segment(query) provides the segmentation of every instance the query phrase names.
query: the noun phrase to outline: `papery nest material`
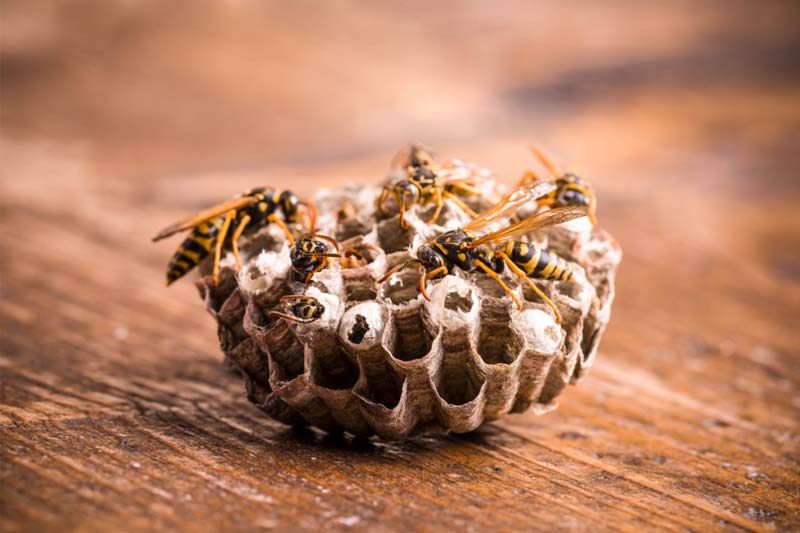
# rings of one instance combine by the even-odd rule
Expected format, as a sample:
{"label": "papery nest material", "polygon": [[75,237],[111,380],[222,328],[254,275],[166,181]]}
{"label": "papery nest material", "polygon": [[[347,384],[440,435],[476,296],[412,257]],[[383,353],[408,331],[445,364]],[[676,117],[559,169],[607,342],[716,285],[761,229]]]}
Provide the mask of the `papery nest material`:
{"label": "papery nest material", "polygon": [[[564,322],[557,324],[547,306],[528,288],[506,278],[524,304],[519,312],[491,278],[460,272],[429,284],[431,302],[424,301],[416,289],[416,272],[405,272],[379,286],[376,281],[391,266],[413,255],[416,246],[439,233],[464,224],[464,214],[448,202],[437,225],[429,227],[423,222],[430,213],[421,205],[407,215],[412,231],[400,230],[397,215],[376,219],[374,202],[381,188],[372,186],[350,186],[332,190],[320,190],[313,199],[321,214],[318,231],[336,237],[342,249],[354,249],[358,254],[317,274],[309,286],[292,280],[288,262],[288,244],[273,228],[267,227],[241,242],[244,264],[240,273],[225,267],[218,290],[212,290],[210,276],[198,281],[207,309],[217,321],[222,351],[244,377],[248,399],[276,420],[295,426],[312,425],[324,430],[397,439],[425,432],[467,432],[504,415],[532,409],[539,414],[554,408],[557,396],[590,368],[610,315],[616,269],[622,256],[619,246],[608,234],[582,219],[530,235],[531,240],[543,242],[569,262],[575,272],[575,282],[535,282],[558,306]],[[304,293],[316,297],[326,308],[321,318],[306,325],[268,317],[283,295]]]}

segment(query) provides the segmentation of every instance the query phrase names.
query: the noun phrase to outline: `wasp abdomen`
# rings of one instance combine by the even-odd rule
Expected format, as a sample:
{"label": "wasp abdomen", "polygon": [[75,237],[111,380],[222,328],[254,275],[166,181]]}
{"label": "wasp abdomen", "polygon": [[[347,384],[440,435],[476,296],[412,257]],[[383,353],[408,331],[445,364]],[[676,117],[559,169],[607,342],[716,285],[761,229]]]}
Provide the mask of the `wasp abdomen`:
{"label": "wasp abdomen", "polygon": [[572,270],[564,259],[554,253],[534,244],[516,241],[510,241],[506,246],[505,252],[513,262],[523,270],[528,277],[547,280],[568,281],[572,280]]}
{"label": "wasp abdomen", "polygon": [[178,248],[169,263],[167,269],[167,286],[183,276],[200,263],[212,250],[223,219],[218,220],[207,221],[198,225],[190,232],[188,236]]}

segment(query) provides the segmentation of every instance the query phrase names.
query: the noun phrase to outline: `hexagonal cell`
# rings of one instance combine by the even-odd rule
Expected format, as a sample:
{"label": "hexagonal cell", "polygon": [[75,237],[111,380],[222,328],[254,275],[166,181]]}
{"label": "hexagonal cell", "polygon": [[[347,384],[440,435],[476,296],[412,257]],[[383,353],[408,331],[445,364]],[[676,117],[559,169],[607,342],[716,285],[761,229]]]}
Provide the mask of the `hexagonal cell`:
{"label": "hexagonal cell", "polygon": [[360,352],[379,346],[388,313],[377,301],[357,303],[348,309],[342,316],[340,320],[337,333],[341,343],[351,351]]}
{"label": "hexagonal cell", "polygon": [[477,352],[486,364],[492,365],[501,364],[512,364],[518,356],[523,345],[523,340],[519,334],[512,326],[508,306],[498,305],[494,302],[485,302],[481,309],[481,318],[477,341]]}
{"label": "hexagonal cell", "polygon": [[350,359],[346,352],[336,344],[322,348],[318,346],[313,350],[308,350],[309,359],[310,381],[313,385],[336,390],[344,390],[352,388],[359,379],[359,371],[357,367]]}
{"label": "hexagonal cell", "polygon": [[357,302],[374,300],[377,296],[379,289],[376,279],[376,270],[384,267],[376,265],[376,260],[380,260],[383,264],[383,254],[381,249],[359,237],[340,244],[344,256],[340,262],[345,295],[345,300],[349,305]]}
{"label": "hexagonal cell", "polygon": [[[380,285],[379,290],[380,297],[387,299],[394,305],[404,304],[418,299],[420,295],[418,288],[419,273],[415,270],[404,270],[397,273]],[[391,265],[397,264],[403,261],[403,259],[388,263]]]}
{"label": "hexagonal cell", "polygon": [[[499,299],[508,298],[506,293],[499,283],[481,271],[471,273],[470,277],[474,279],[474,283],[481,289],[484,297],[498,298]],[[518,295],[519,293],[517,280],[513,277],[504,276],[503,281]]]}
{"label": "hexagonal cell", "polygon": [[434,386],[438,394],[448,405],[463,405],[469,403],[477,397],[486,379],[468,350],[457,353],[451,352],[444,353],[439,367],[433,376]]}
{"label": "hexagonal cell", "polygon": [[299,376],[305,372],[304,355],[304,347],[290,327],[285,322],[279,321],[270,329],[267,346],[261,346],[262,350],[266,347],[271,360],[274,364],[270,366],[270,380],[271,384],[289,381]]}
{"label": "hexagonal cell", "polygon": [[[231,268],[221,268],[218,286],[214,289],[212,286],[210,275],[206,275],[195,283],[205,304],[206,309],[210,312],[217,318],[217,314],[227,300],[238,288],[238,284],[236,278],[236,274]],[[203,268],[201,268],[209,262],[201,262],[200,270],[203,274]]]}
{"label": "hexagonal cell", "polygon": [[378,242],[387,255],[393,253],[407,250],[411,247],[415,232],[404,230],[400,227],[399,216],[394,217],[381,221],[377,225]]}
{"label": "hexagonal cell", "polygon": [[397,359],[404,361],[409,361],[422,358],[430,352],[433,342],[439,331],[432,323],[425,307],[421,305],[417,305],[398,309],[393,312],[386,329],[390,337],[385,343],[387,350]]}
{"label": "hexagonal cell", "polygon": [[348,201],[344,201],[340,203],[336,213],[336,226],[335,239],[340,242],[344,241],[351,238],[368,234],[372,229],[372,224],[370,220],[363,221],[359,219],[357,209],[353,203]]}
{"label": "hexagonal cell", "polygon": [[[522,294],[524,301],[532,303],[546,305],[544,301],[525,283],[522,283]],[[551,296],[553,282],[535,279],[531,278],[534,283],[543,293],[549,297]]]}
{"label": "hexagonal cell", "polygon": [[468,292],[462,295],[457,292],[449,292],[445,298],[444,305],[445,308],[452,311],[456,311],[464,313],[468,313],[472,308],[475,303],[472,292]]}
{"label": "hexagonal cell", "polygon": [[372,402],[379,404],[391,409],[397,406],[400,400],[404,384],[404,380],[385,360],[381,359],[368,362],[362,361],[363,378],[353,392]]}

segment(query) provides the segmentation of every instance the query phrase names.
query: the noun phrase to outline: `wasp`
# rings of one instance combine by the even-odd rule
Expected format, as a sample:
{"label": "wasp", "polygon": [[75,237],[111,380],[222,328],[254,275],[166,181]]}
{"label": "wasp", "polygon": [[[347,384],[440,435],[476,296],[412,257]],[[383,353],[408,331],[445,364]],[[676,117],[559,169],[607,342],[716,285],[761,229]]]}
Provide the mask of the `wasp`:
{"label": "wasp", "polygon": [[482,194],[474,185],[472,178],[454,168],[439,165],[435,155],[421,147],[414,145],[397,155],[394,160],[404,158],[406,177],[384,187],[377,201],[377,210],[382,214],[386,213],[383,207],[387,197],[393,195],[399,211],[401,228],[410,229],[405,220],[405,213],[415,204],[425,204],[431,201],[435,201],[436,209],[427,224],[432,224],[437,221],[443,207],[443,199],[447,198],[472,217],[478,214],[454,193],[458,191],[469,194]]}
{"label": "wasp", "polygon": [[281,318],[298,323],[310,323],[320,318],[325,313],[325,307],[314,297],[303,295],[288,295],[280,298],[281,303],[291,304],[291,314],[275,311],[270,311],[267,315]]}
{"label": "wasp", "polygon": [[[290,251],[291,267],[296,276],[302,279],[305,284],[308,284],[316,273],[328,267],[330,263],[330,258],[341,258],[338,245],[333,238],[315,233],[307,233],[299,238],[294,244]],[[337,251],[335,253],[330,252],[331,246]]]}
{"label": "wasp", "polygon": [[179,232],[191,229],[190,234],[178,248],[168,265],[166,273],[166,284],[169,285],[197,266],[207,255],[214,253],[212,277],[215,288],[219,279],[219,265],[223,247],[231,248],[236,261],[237,268],[241,268],[238,246],[238,239],[244,234],[249,234],[271,223],[275,224],[282,229],[290,243],[294,245],[294,239],[286,223],[296,223],[298,216],[298,206],[303,206],[307,209],[312,231],[316,221],[317,213],[316,208],[310,200],[300,201],[292,191],[263,187],[247,191],[232,199],[209,208],[191,217],[168,226],[152,239],[155,242]]}
{"label": "wasp", "polygon": [[420,273],[418,287],[424,298],[430,300],[426,287],[427,280],[438,279],[454,273],[456,267],[466,272],[481,271],[495,280],[511,298],[518,309],[522,308],[520,301],[500,277],[506,267],[528,285],[552,310],[558,323],[563,319],[554,304],[533,282],[531,278],[558,281],[573,281],[573,274],[568,264],[554,253],[534,244],[515,240],[514,237],[589,215],[589,206],[561,206],[533,215],[495,231],[478,236],[477,232],[514,213],[523,206],[544,196],[556,188],[551,181],[527,182],[517,187],[492,207],[461,228],[444,233],[416,250],[416,258],[411,258],[389,270],[378,282],[384,282],[395,273],[416,264]]}
{"label": "wasp", "polygon": [[[588,216],[592,224],[596,226],[596,197],[590,183],[573,172],[563,172],[546,157],[543,152],[534,146],[529,147],[533,154],[551,175],[556,186],[554,190],[538,200],[538,206],[557,207],[576,205],[589,206],[589,212]],[[520,185],[539,181],[534,171],[528,171],[521,178]]]}

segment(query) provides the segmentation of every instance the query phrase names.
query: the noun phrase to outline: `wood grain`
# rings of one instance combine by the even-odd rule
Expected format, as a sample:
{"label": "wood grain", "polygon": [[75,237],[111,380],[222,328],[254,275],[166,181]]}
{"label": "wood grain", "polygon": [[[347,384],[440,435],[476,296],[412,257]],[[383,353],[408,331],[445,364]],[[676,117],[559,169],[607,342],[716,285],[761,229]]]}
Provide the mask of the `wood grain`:
{"label": "wood grain", "polygon": [[[504,10],[490,11],[480,2],[410,6],[316,4],[138,4],[5,2],[3,35],[0,212],[0,530],[191,530],[314,529],[393,530],[795,530],[800,528],[800,320],[800,220],[797,216],[800,129],[797,4],[785,3],[589,4],[577,10],[550,4],[509,3]],[[151,244],[148,237],[171,220],[255,184],[289,186],[304,194],[324,185],[379,181],[396,147],[418,137],[446,156],[461,156],[490,166],[510,182],[533,162],[524,147],[534,139],[578,165],[597,184],[601,224],[619,239],[625,252],[612,322],[588,377],[566,391],[554,413],[511,416],[471,434],[390,443],[293,431],[267,419],[246,401],[241,381],[222,367],[214,328],[189,281],[164,289],[163,268],[175,242]]]}

